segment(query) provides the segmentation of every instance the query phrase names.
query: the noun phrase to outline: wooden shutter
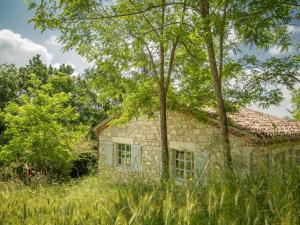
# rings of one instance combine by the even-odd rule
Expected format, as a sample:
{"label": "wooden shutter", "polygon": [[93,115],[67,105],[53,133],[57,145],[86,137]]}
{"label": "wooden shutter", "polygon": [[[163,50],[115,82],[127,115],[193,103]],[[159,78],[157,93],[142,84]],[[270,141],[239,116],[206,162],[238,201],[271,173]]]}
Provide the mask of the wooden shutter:
{"label": "wooden shutter", "polygon": [[140,171],[141,169],[141,149],[140,145],[133,145],[135,144],[131,145],[131,166],[134,172],[135,171]]}
{"label": "wooden shutter", "polygon": [[112,142],[105,142],[104,145],[105,157],[105,161],[107,165],[112,166],[113,166],[114,162],[113,164],[114,161],[113,158],[114,160],[113,144]]}
{"label": "wooden shutter", "polygon": [[208,151],[200,150],[199,150],[195,152],[195,172],[196,177],[201,177],[206,176],[208,171],[207,172],[207,167],[209,160],[209,155]]}

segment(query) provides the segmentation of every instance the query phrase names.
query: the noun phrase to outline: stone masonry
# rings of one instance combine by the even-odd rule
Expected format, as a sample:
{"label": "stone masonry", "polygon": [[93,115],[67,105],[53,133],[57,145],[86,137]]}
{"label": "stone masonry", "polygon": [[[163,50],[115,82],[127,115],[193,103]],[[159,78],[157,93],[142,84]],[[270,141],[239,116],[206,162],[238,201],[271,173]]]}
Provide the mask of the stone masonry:
{"label": "stone masonry", "polygon": [[[159,176],[161,169],[160,131],[159,120],[159,115],[158,112],[154,118],[149,118],[145,116],[133,120],[123,125],[112,125],[100,131],[99,136],[99,160],[100,166],[105,166],[105,158],[104,143],[108,141],[127,144],[136,144],[141,146],[142,168],[143,172],[154,176],[155,177]],[[205,151],[209,152],[210,160],[219,163],[223,163],[220,151],[220,136],[219,129],[209,124],[197,120],[194,116],[175,111],[168,111],[168,134],[169,148],[173,149],[195,151]],[[251,150],[251,146],[243,139],[232,135],[230,136],[233,154],[235,161],[243,161],[246,167],[248,165]],[[116,167],[115,169],[120,170],[125,169]]]}

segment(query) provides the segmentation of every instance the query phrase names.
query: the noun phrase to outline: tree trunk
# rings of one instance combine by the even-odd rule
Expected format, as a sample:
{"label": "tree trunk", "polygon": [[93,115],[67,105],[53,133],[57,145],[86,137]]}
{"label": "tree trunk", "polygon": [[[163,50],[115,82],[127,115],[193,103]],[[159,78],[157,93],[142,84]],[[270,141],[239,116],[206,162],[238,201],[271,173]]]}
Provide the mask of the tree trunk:
{"label": "tree trunk", "polygon": [[166,99],[166,92],[165,90],[161,88],[160,91],[160,126],[161,140],[162,160],[162,177],[164,180],[168,180],[169,178],[169,156],[168,145],[167,126],[167,117],[166,112],[167,108]]}
{"label": "tree trunk", "polygon": [[213,40],[210,26],[209,15],[210,17],[209,10],[209,5],[208,0],[202,0],[200,6],[201,14],[204,20],[204,29],[207,49],[210,68],[212,76],[214,87],[215,96],[217,105],[217,109],[220,117],[220,124],[222,139],[222,144],[224,159],[224,164],[227,169],[232,170],[232,161],[230,145],[227,117],[222,92],[222,81],[219,75],[216,59]]}
{"label": "tree trunk", "polygon": [[167,100],[166,102],[167,95],[166,97],[167,90],[165,78],[165,48],[163,39],[164,35],[165,13],[165,0],[162,0],[162,8],[161,6],[162,13],[161,18],[160,39],[161,37],[160,46],[160,65],[159,80],[160,114],[160,127],[161,139],[162,161],[162,179],[164,180],[168,180],[170,176],[169,175],[169,155],[168,144],[167,123],[167,111],[166,113],[167,107]]}
{"label": "tree trunk", "polygon": [[[232,160],[231,153],[229,136],[228,125],[227,117],[225,108],[224,101],[222,94],[222,87],[221,80],[216,77],[216,74],[212,73],[213,74],[214,86],[215,94],[217,105],[218,111],[220,118],[220,124],[222,140],[223,149],[224,161],[225,166],[230,170],[232,170]],[[210,64],[214,62],[210,59],[209,58]]]}

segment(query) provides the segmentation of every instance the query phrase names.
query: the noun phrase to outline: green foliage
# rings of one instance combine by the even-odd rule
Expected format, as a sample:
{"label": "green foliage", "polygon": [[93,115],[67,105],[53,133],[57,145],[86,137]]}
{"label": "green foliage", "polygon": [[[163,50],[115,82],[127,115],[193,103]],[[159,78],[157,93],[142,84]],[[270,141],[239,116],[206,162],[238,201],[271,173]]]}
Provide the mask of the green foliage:
{"label": "green foliage", "polygon": [[[123,14],[132,11],[139,11],[153,5],[154,1],[146,1],[130,2],[121,0],[113,3],[106,4],[102,2],[92,0],[86,1],[61,1],[59,5],[54,1],[49,0],[42,3],[37,3],[30,8],[34,10],[35,14],[31,21],[35,24],[36,28],[43,30],[50,28],[54,28],[63,32],[59,39],[65,49],[75,48],[79,54],[89,60],[97,63],[98,71],[94,84],[96,86],[102,85],[103,91],[97,95],[98,101],[104,100],[107,104],[112,106],[113,112],[122,113],[122,120],[125,121],[134,116],[138,116],[144,114],[152,115],[154,111],[158,110],[159,80],[159,72],[163,66],[162,76],[167,80],[168,66],[170,62],[171,50],[177,37],[186,35],[187,25],[178,23],[183,17],[185,13],[182,5],[174,5],[174,7],[166,7],[164,20],[165,25],[161,25],[161,7],[155,7],[147,12],[130,16],[122,16],[114,19],[110,18],[110,14]],[[158,52],[163,45],[165,53],[161,56]],[[66,18],[73,22],[67,23],[64,22]],[[103,81],[107,81],[106,86],[103,85]],[[169,73],[173,72],[173,68]],[[95,20],[91,19],[97,17]]]}
{"label": "green foliage", "polygon": [[70,173],[70,177],[72,178],[76,178],[90,174],[98,170],[98,166],[97,168],[98,162],[98,158],[96,141],[90,140],[92,139],[83,138],[78,142],[77,142],[75,147],[73,149],[74,153],[75,151],[75,156],[73,159],[71,164],[72,164]]}
{"label": "green foliage", "polygon": [[1,100],[0,104],[0,108],[1,110],[5,108],[10,101],[15,99],[18,95],[20,79],[18,75],[18,71],[16,67],[13,65],[0,64],[0,98]]}
{"label": "green foliage", "polygon": [[[108,107],[103,107],[105,99],[97,101],[98,92],[103,92],[99,89],[95,90],[92,83],[95,81],[89,77],[90,72],[86,71],[80,76],[75,76],[73,73],[74,71],[72,67],[68,65],[62,64],[57,68],[43,64],[38,54],[30,60],[25,66],[18,68],[13,65],[1,65],[0,70],[0,76],[1,84],[0,89],[1,105],[1,109],[4,109],[9,101],[18,102],[18,97],[23,94],[30,94],[29,88],[32,88],[32,84],[30,80],[33,73],[41,82],[41,86],[43,84],[51,83],[52,87],[51,93],[58,93],[63,92],[69,95],[71,104],[79,114],[78,121],[88,125],[92,126],[107,117],[106,112]],[[0,133],[3,134],[5,128],[1,125]],[[101,86],[105,88],[105,85]]]}
{"label": "green foliage", "polygon": [[292,98],[293,109],[292,114],[293,114],[293,118],[297,120],[300,120],[300,89],[298,89],[294,91]]}
{"label": "green foliage", "polygon": [[[145,70],[145,74],[152,76],[159,67],[157,45],[163,39],[166,50],[172,43],[173,37],[180,33],[179,50],[176,54],[174,72],[177,78],[172,81],[181,86],[177,96],[183,95],[180,104],[184,102],[190,105],[204,108],[216,105],[211,98],[214,91],[207,62],[207,53],[203,50],[205,46],[204,32],[203,28],[205,21],[200,14],[199,5],[192,1],[166,1],[166,18],[163,36],[157,35],[160,31],[161,1],[141,1],[137,2],[120,0],[109,3],[94,0],[82,1],[61,1],[59,5],[55,0],[48,0],[41,3],[32,0],[27,6],[36,13],[32,20],[36,28],[43,30],[55,28],[63,32],[60,39],[66,50],[75,47],[79,53],[91,61],[96,60],[104,68],[118,74],[127,76],[128,72]],[[278,85],[292,87],[296,82],[294,78],[299,74],[291,69],[299,62],[295,56],[280,59],[273,58],[263,62],[244,60],[237,60],[236,53],[240,51],[240,47],[255,47],[266,50],[275,44],[285,51],[291,43],[290,36],[285,25],[292,21],[296,15],[292,13],[297,5],[297,1],[291,0],[287,1],[283,4],[281,0],[271,1],[235,0],[217,1],[209,1],[211,13],[209,17],[217,61],[221,62],[219,58],[222,50],[224,66],[219,73],[223,73],[224,85],[224,96],[228,109],[232,105],[247,105],[253,103],[260,104],[265,107],[279,103],[282,99],[282,91]],[[178,22],[183,14],[181,10],[184,3],[189,10],[189,14],[185,15],[182,26],[178,26]],[[146,46],[152,51],[153,63],[147,51]],[[135,98],[136,102],[139,94]]]}
{"label": "green foliage", "polygon": [[6,127],[5,135],[9,137],[9,143],[1,148],[0,155],[1,159],[7,166],[14,162],[24,163],[33,165],[34,169],[44,174],[50,173],[64,175],[68,173],[71,160],[74,155],[72,151],[74,147],[83,133],[83,127],[75,123],[79,115],[70,104],[70,96],[63,92],[55,93],[52,83],[44,84],[33,75],[29,81],[30,87],[28,88],[29,94],[21,95],[19,103],[10,102],[2,114]]}
{"label": "green foliage", "polygon": [[296,170],[284,173],[277,171],[267,173],[258,173],[248,177],[238,175],[233,179],[226,180],[223,176],[215,176],[205,185],[201,183],[186,185],[180,185],[149,183],[136,179],[123,182],[113,177],[111,173],[104,173],[96,177],[89,177],[75,183],[59,185],[30,187],[14,183],[0,183],[0,224],[7,224],[192,224],[233,224],[237,225],[250,224],[281,224],[294,225],[299,224],[300,200],[300,172]]}
{"label": "green foliage", "polygon": [[280,58],[273,57],[262,62],[261,62],[252,56],[246,56],[241,59],[236,64],[237,69],[234,70],[234,75],[226,78],[225,81],[224,95],[226,99],[230,100],[231,103],[235,103],[244,106],[253,103],[260,105],[266,108],[270,106],[279,104],[283,99],[282,87],[286,87],[289,91],[293,91],[296,85],[299,81],[299,71],[300,67],[298,54],[286,57]]}
{"label": "green foliage", "polygon": [[[210,13],[208,20],[211,31],[212,39],[215,50],[216,64],[218,68],[218,74],[221,74],[223,97],[225,101],[227,110],[233,109],[237,106],[246,106],[253,103],[266,107],[278,104],[283,100],[282,86],[292,90],[298,81],[299,73],[298,71],[299,65],[298,55],[281,58],[272,58],[268,59],[264,62],[259,61],[255,56],[244,56],[241,48],[254,47],[261,49],[266,50],[274,45],[280,46],[282,50],[286,50],[292,43],[286,26],[294,17],[293,10],[295,7],[295,1],[287,1],[283,5],[281,1],[255,1],[249,0],[237,1],[233,0],[225,1],[215,1],[209,1]],[[190,7],[194,10],[193,16],[187,20],[193,24],[193,29],[190,30],[190,34],[181,41],[181,52],[183,59],[178,62],[181,66],[181,71],[180,82],[182,82],[184,99],[191,106],[214,106],[215,104],[210,96],[214,95],[214,87],[209,79],[210,70],[206,54],[202,49],[206,48],[205,44],[203,27],[206,21],[194,7]],[[188,1],[192,6],[194,1]]]}
{"label": "green foliage", "polygon": [[[0,111],[4,109],[10,101],[15,100],[16,100],[17,96],[18,96],[20,80],[18,75],[18,71],[16,67],[14,65],[10,65],[2,64],[0,67]],[[4,121],[3,121],[0,116],[0,144],[6,143],[8,141],[4,138],[3,133],[5,129]]]}
{"label": "green foliage", "polygon": [[72,167],[70,172],[70,176],[73,178],[75,178],[88,175],[89,174],[92,172],[97,170],[97,156],[91,152],[85,152],[87,153],[82,153],[78,155],[78,156],[72,163]]}
{"label": "green foliage", "polygon": [[42,61],[39,54],[35,56],[31,59],[29,61],[25,66],[19,68],[18,70],[19,74],[18,76],[20,80],[20,85],[19,90],[20,88],[21,93],[28,93],[31,86],[30,82],[32,74],[36,74],[35,75],[39,81],[40,80],[42,84],[48,83],[47,82],[48,78],[54,73],[54,69],[51,67],[47,67]]}

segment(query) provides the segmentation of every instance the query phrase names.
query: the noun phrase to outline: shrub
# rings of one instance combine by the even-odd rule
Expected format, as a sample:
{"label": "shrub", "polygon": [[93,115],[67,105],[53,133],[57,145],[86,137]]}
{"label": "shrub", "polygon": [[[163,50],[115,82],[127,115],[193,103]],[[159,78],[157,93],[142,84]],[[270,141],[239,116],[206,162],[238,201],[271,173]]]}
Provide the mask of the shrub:
{"label": "shrub", "polygon": [[33,169],[43,175],[67,176],[71,168],[71,163],[74,156],[74,146],[82,136],[84,128],[76,123],[78,115],[70,104],[70,96],[64,92],[56,93],[53,91],[51,83],[43,85],[33,76],[31,82],[33,87],[29,88],[30,93],[22,95],[18,104],[13,102],[9,103],[2,114],[6,127],[5,135],[9,137],[9,141],[7,145],[3,146],[0,152],[0,159],[4,162],[6,166],[10,166],[14,162],[20,162],[32,165]]}
{"label": "shrub", "polygon": [[97,153],[96,155],[97,147],[95,141],[85,138],[81,138],[78,142],[74,147],[73,151],[75,154],[75,156],[72,162],[72,165],[70,175],[73,178],[75,178],[87,175],[96,170],[97,162]]}
{"label": "shrub", "polygon": [[97,163],[97,159],[96,155],[91,152],[88,152],[79,154],[78,159],[73,160],[70,175],[73,178],[84,176],[90,174],[94,169],[95,171]]}

